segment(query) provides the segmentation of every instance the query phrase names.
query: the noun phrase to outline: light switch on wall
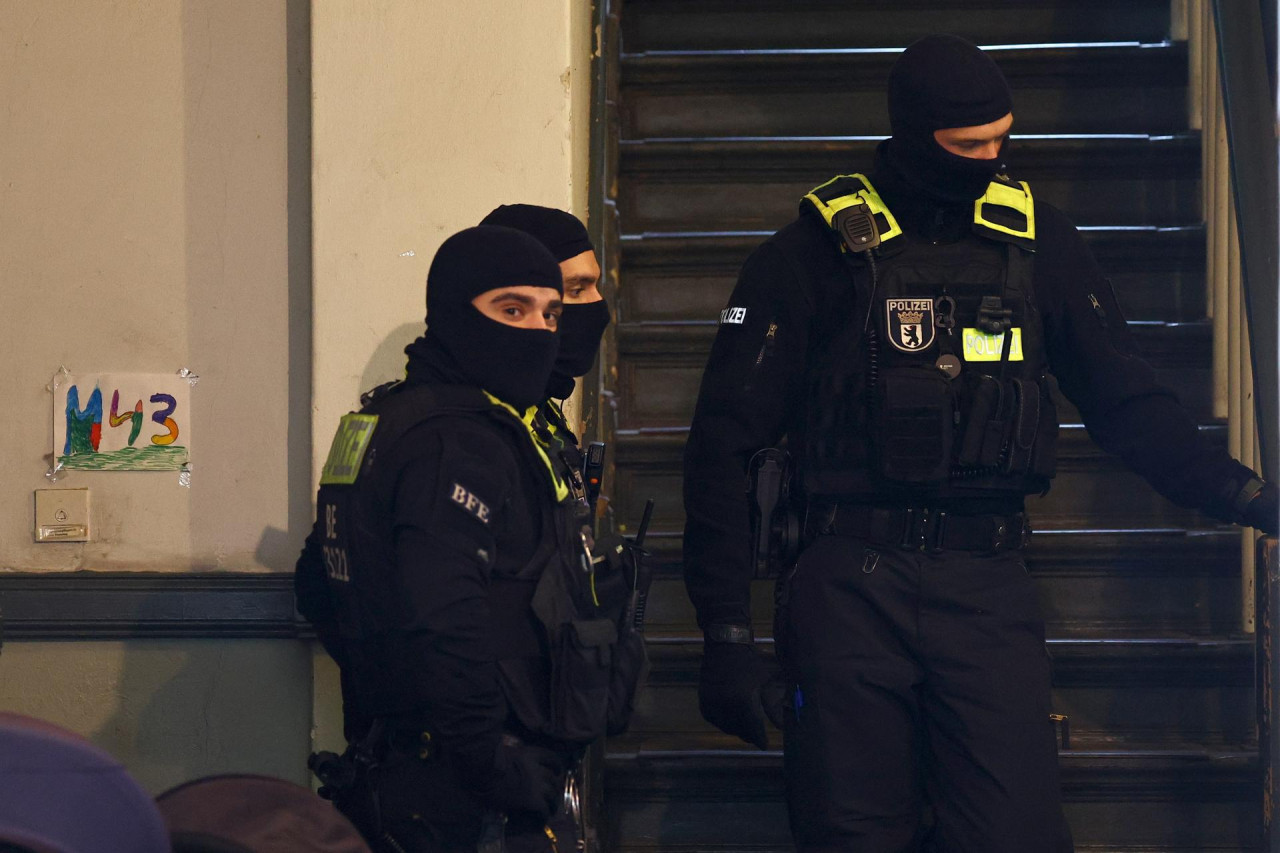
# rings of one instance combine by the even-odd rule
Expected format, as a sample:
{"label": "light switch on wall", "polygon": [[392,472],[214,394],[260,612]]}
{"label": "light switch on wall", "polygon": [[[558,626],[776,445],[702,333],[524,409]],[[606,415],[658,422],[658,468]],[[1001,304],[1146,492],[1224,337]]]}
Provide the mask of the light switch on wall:
{"label": "light switch on wall", "polygon": [[90,540],[90,506],[88,489],[43,489],[35,491],[35,538],[37,542],[81,542]]}

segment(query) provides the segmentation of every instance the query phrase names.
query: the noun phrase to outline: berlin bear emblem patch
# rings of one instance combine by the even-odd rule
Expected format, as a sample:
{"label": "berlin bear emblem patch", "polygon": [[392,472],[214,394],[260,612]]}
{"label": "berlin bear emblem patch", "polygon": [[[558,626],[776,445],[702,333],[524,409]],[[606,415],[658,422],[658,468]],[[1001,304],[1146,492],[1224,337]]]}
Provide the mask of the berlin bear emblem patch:
{"label": "berlin bear emblem patch", "polygon": [[886,299],[886,314],[888,335],[894,347],[904,352],[917,352],[925,349],[933,343],[935,335],[934,302],[933,298],[913,298],[909,299]]}

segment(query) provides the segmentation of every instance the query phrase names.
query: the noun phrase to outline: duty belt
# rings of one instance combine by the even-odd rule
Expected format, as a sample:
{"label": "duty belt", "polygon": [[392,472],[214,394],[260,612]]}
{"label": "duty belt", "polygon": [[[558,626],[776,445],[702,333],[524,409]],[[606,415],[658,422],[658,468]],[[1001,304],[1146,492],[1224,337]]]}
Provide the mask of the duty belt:
{"label": "duty belt", "polygon": [[810,518],[823,526],[814,533],[863,538],[877,544],[909,550],[932,552],[947,550],[990,552],[1022,548],[1031,532],[1025,513],[1006,515],[956,515],[948,511],[928,507],[910,508],[888,508],[857,504],[836,504],[810,511]]}

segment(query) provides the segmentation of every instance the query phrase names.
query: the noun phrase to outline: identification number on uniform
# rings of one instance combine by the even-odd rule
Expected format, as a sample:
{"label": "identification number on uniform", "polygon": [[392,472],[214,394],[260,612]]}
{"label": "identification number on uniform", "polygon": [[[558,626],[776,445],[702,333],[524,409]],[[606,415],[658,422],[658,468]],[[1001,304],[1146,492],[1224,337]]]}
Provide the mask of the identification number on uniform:
{"label": "identification number on uniform", "polygon": [[342,417],[321,474],[320,485],[349,485],[355,482],[378,421],[378,415],[358,414],[348,414]]}
{"label": "identification number on uniform", "polygon": [[[968,362],[996,362],[1001,360],[1004,342],[1004,334],[987,334],[976,328],[964,328],[962,332],[963,358]],[[1012,336],[1009,357],[1010,361],[1024,361],[1020,327],[1011,328]]]}

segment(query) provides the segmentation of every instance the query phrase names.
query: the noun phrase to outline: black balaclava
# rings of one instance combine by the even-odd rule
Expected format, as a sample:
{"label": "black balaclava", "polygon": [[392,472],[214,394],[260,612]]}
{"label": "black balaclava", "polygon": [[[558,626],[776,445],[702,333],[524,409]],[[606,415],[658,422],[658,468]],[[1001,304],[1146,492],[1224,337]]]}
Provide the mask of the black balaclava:
{"label": "black balaclava", "polygon": [[888,86],[888,109],[893,134],[885,149],[892,163],[913,185],[944,202],[966,202],[979,198],[992,178],[1004,168],[1003,156],[991,159],[965,158],[942,149],[933,136],[935,130],[986,125],[1012,112],[1012,99],[1008,83],[992,59],[972,43],[952,35],[930,35],[915,42],[906,49],[891,69]]}
{"label": "black balaclava", "polygon": [[427,277],[427,333],[408,348],[411,355],[441,350],[453,361],[451,367],[465,382],[477,385],[517,409],[523,410],[541,401],[559,347],[556,333],[547,330],[518,328],[490,319],[471,303],[476,296],[494,289],[518,286],[548,287],[562,294],[562,278],[557,262],[538,240],[516,229],[486,225],[466,229],[446,239],[435,255]]}
{"label": "black balaclava", "polygon": [[[563,399],[573,392],[575,377],[586,375],[595,361],[603,334],[611,319],[607,302],[603,299],[590,303],[565,303],[559,327],[560,343],[558,354],[546,391],[547,396]],[[499,206],[482,220],[481,225],[499,225],[521,230],[537,238],[560,263],[594,248],[584,225],[573,215],[558,209],[526,204],[512,204]]]}

